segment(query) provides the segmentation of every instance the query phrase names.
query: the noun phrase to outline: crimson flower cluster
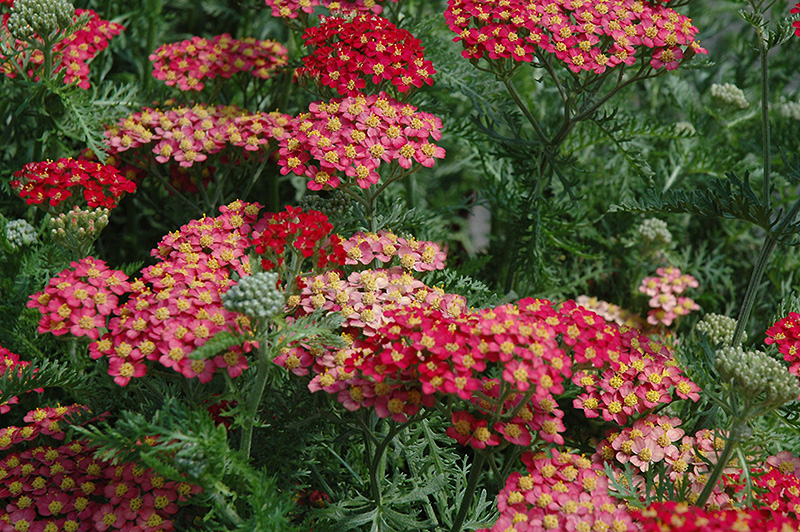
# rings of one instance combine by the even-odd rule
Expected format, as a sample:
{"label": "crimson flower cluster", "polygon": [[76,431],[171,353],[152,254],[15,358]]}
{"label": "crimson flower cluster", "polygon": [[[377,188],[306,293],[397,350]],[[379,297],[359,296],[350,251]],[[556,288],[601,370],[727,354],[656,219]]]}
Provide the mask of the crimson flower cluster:
{"label": "crimson flower cluster", "polygon": [[363,189],[379,183],[380,176],[377,171],[381,164],[396,162],[404,169],[409,169],[416,162],[427,167],[433,166],[436,158],[444,158],[445,150],[429,141],[441,139],[441,120],[428,113],[418,112],[416,107],[395,101],[384,93],[377,95],[347,97],[326,102],[311,103],[308,113],[303,113],[294,119],[290,128],[291,132],[280,139],[279,164],[282,175],[292,172],[309,178],[308,189],[337,188],[343,180],[348,184],[354,181]]}
{"label": "crimson flower cluster", "polygon": [[281,17],[287,19],[295,19],[302,13],[306,15],[312,14],[317,6],[322,6],[328,8],[332,13],[343,11],[371,12],[375,14],[380,14],[384,8],[379,4],[385,0],[265,0],[266,5],[271,8],[272,15],[276,17]]}
{"label": "crimson flower cluster", "polygon": [[756,492],[756,499],[766,507],[773,511],[796,520],[800,519],[800,480],[797,475],[800,471],[800,458],[795,457],[789,451],[782,451],[776,455],[768,457],[764,469],[758,471],[754,479],[755,486],[762,489]]}
{"label": "crimson flower cluster", "polygon": [[[16,354],[5,348],[0,345],[0,377],[11,371],[19,371],[31,364],[26,361],[21,361],[19,355]],[[18,397],[14,396],[1,403],[0,404],[0,415],[9,412],[11,408],[10,405],[17,404],[19,401]],[[34,390],[40,393],[44,390],[40,389],[42,388]]]}
{"label": "crimson flower cluster", "polygon": [[168,481],[151,469],[132,463],[115,464],[94,458],[95,448],[83,440],[68,441],[60,445],[35,445],[39,435],[46,435],[57,440],[64,440],[65,435],[59,424],[63,417],[72,412],[86,410],[81,404],[67,407],[39,408],[28,413],[24,419],[29,424],[23,427],[6,427],[0,430],[0,449],[5,450],[16,445],[14,452],[6,452],[0,462],[0,497],[5,503],[0,509],[0,532],[64,530],[74,532],[100,531],[121,529],[131,532],[167,532],[174,529],[172,517],[178,510],[178,503],[186,500],[201,488],[184,482]]}
{"label": "crimson flower cluster", "polygon": [[[152,145],[150,149],[158,163],[178,162],[181,167],[191,167],[194,163],[204,161],[211,155],[220,152],[229,145],[243,148],[246,153],[257,151],[272,139],[280,139],[286,136],[291,117],[277,112],[249,114],[234,105],[209,107],[198,103],[192,107],[174,107],[168,111],[146,107],[120,120],[118,124],[105,129],[106,145],[110,153],[118,155],[129,150]],[[137,150],[136,155],[146,157]]]}
{"label": "crimson flower cluster", "polygon": [[[791,24],[795,28],[795,32],[796,36],[800,36],[800,21],[796,21]],[[791,14],[795,14],[800,13],[800,2],[793,7],[790,11]]]}
{"label": "crimson flower cluster", "polygon": [[556,530],[566,532],[610,531],[623,532],[638,530],[625,506],[608,494],[608,480],[600,467],[584,457],[552,449],[547,452],[533,453],[527,452],[521,456],[527,474],[516,472],[509,476],[497,499],[497,505],[501,515],[491,528],[480,529],[476,532],[492,532]]}
{"label": "crimson flower cluster", "polygon": [[649,3],[642,0],[571,0],[562,2],[551,0],[508,0],[501,2],[485,0],[449,0],[445,15],[449,28],[458,35],[453,40],[464,45],[464,57],[474,60],[486,56],[490,59],[511,59],[515,61],[532,62],[539,50],[553,54],[575,73],[583,71],[599,74],[620,64],[632,65],[639,53],[654,68],[676,69],[685,56],[690,57],[696,53],[707,53],[695,39],[697,28],[692,25],[692,20],[659,3]]}
{"label": "crimson flower cluster", "polygon": [[133,193],[136,189],[136,184],[122,176],[117,169],[112,166],[84,160],[77,160],[70,158],[64,158],[54,161],[47,161],[28,163],[20,170],[16,172],[10,184],[29,205],[41,205],[46,203],[53,210],[58,207],[58,211],[66,211],[79,204],[81,200],[73,192],[81,191],[82,198],[90,208],[115,208],[123,193]]}
{"label": "crimson flower cluster", "polygon": [[733,530],[743,532],[783,532],[797,530],[800,526],[798,521],[774,512],[766,508],[729,509],[721,510],[704,510],[683,502],[665,501],[651,504],[647,509],[634,511],[633,515],[640,527],[641,532],[719,532]]}
{"label": "crimson flower cluster", "polygon": [[130,289],[127,275],[120,271],[110,269],[104,261],[88,257],[70,264],[72,269],[66,269],[50,280],[45,290],[32,295],[26,306],[32,308],[37,308],[42,315],[37,332],[58,335],[69,333],[77,337],[85,336],[96,341],[100,335],[99,329],[105,327],[107,318],[117,309],[120,295],[126,294]]}
{"label": "crimson flower cluster", "polygon": [[240,72],[248,72],[255,77],[268,80],[275,70],[288,62],[288,51],[284,46],[274,40],[258,40],[254,38],[234,39],[227,33],[210,38],[195,37],[181,42],[164,44],[156,49],[149,57],[153,65],[153,76],[171,86],[177,85],[180,90],[187,91],[191,90],[200,91],[205,87],[203,79],[213,79],[217,77],[228,78]]}
{"label": "crimson flower cluster", "polygon": [[261,229],[254,231],[252,240],[256,253],[262,256],[261,265],[264,270],[270,270],[285,264],[285,254],[287,247],[300,253],[304,260],[316,256],[315,267],[321,269],[326,267],[329,263],[343,265],[345,253],[338,235],[332,234],[333,226],[322,212],[311,210],[306,212],[296,207],[286,206],[285,211],[265,215],[260,224]]}
{"label": "crimson flower cluster", "polygon": [[648,312],[647,322],[652,325],[662,324],[669,327],[677,317],[686,315],[692,311],[701,309],[693,299],[680,295],[688,288],[695,288],[699,286],[697,279],[690,275],[684,274],[677,268],[669,266],[657,269],[657,276],[644,278],[638,290],[651,298],[648,303],[652,310]]}
{"label": "crimson flower cluster", "polygon": [[400,29],[383,17],[364,13],[346,17],[334,17],[322,18],[319,26],[307,28],[303,36],[311,54],[303,58],[304,66],[297,71],[299,75],[307,75],[316,79],[324,86],[334,88],[340,95],[355,96],[365,89],[367,78],[380,88],[388,81],[402,94],[414,87],[420,88],[423,84],[433,85],[432,76],[436,72],[431,62],[425,59],[421,41],[406,30]]}
{"label": "crimson flower cluster", "polygon": [[[77,81],[79,87],[86,89],[90,88],[89,75],[89,64],[94,57],[108,46],[108,41],[121,33],[125,29],[121,24],[101,19],[94,10],[75,9],[75,18],[84,15],[88,15],[88,23],[73,34],[60,41],[54,45],[54,56],[53,73],[64,73],[64,83],[69,84]],[[34,80],[39,80],[39,71],[44,62],[44,53],[40,50],[34,50],[31,54],[27,75]],[[16,65],[12,65],[7,58],[0,56],[0,67],[8,78],[15,78],[19,73]],[[8,15],[4,15],[2,19],[2,33],[8,34],[7,25]],[[28,45],[22,41],[16,40],[15,45],[17,50],[23,49]]]}
{"label": "crimson flower cluster", "polygon": [[413,238],[407,239],[400,237],[389,231],[379,231],[375,233],[357,232],[342,243],[346,256],[345,265],[370,265],[374,260],[389,266],[397,258],[401,266],[406,270],[419,272],[443,269],[446,256],[437,243],[428,241],[419,241]]}
{"label": "crimson flower cluster", "polygon": [[793,374],[800,375],[800,314],[793,312],[787,316],[779,320],[766,331],[765,344],[776,344],[780,353],[784,355],[784,360],[790,364],[789,371]]}

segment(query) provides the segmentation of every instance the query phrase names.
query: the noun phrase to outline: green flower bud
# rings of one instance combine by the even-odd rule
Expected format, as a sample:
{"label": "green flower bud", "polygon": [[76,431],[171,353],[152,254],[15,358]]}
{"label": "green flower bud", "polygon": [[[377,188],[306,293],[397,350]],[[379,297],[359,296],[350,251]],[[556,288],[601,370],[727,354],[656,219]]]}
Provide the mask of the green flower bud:
{"label": "green flower bud", "polygon": [[52,238],[55,243],[69,249],[87,250],[108,224],[109,209],[105,208],[90,209],[84,210],[77,206],[71,210],[49,219],[49,225]]}
{"label": "green flower bud", "polygon": [[73,21],[75,10],[74,6],[67,0],[16,0],[7,23],[9,31],[13,37],[22,40],[28,40],[35,35],[43,37],[53,34],[69,26]]}
{"label": "green flower bud", "polygon": [[666,245],[670,244],[672,240],[672,236],[669,230],[668,230],[666,222],[655,218],[650,218],[641,223],[637,229],[641,239],[644,243]]}
{"label": "green flower bud", "polygon": [[30,245],[36,242],[37,238],[36,231],[33,226],[23,219],[19,219],[8,222],[6,226],[6,238],[14,249],[18,249],[22,247]]}
{"label": "green flower bud", "polygon": [[712,98],[718,102],[724,107],[728,107],[740,110],[745,109],[750,106],[742,90],[730,83],[726,83],[724,84],[712,84],[710,91]]}
{"label": "green flower bud", "polygon": [[236,285],[232,287],[221,296],[223,306],[230,311],[237,312],[253,317],[265,320],[281,312],[285,305],[284,293],[278,286],[280,278],[278,274],[273,272],[259,272],[250,276],[242,277]]}
{"label": "green flower bud", "polygon": [[[705,334],[710,345],[714,346],[720,343],[729,346],[732,340],[735,329],[738,321],[729,317],[712,313],[705,315],[701,321],[695,326],[696,330]],[[747,333],[745,331],[742,340],[747,341]]]}
{"label": "green flower bud", "polygon": [[731,383],[741,389],[741,394],[745,396],[756,397],[763,394],[767,403],[780,405],[796,399],[800,393],[800,384],[797,377],[793,375],[778,361],[759,351],[746,351],[740,347],[725,347],[716,351],[716,366],[723,380]]}

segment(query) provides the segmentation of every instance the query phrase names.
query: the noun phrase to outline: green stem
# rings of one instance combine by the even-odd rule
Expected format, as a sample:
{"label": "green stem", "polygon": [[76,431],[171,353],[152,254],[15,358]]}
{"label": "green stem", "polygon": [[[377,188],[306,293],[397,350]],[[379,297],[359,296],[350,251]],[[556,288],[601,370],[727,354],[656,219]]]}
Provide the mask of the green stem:
{"label": "green stem", "polygon": [[741,343],[745,328],[751,312],[758,290],[762,278],[770,257],[778,242],[776,238],[768,236],[763,245],[750,278],[747,288],[731,343],[733,347],[738,347]]}
{"label": "green stem", "polygon": [[384,459],[386,449],[396,434],[408,424],[406,423],[399,425],[392,423],[388,434],[379,444],[376,448],[373,458],[370,465],[370,487],[374,502],[379,506],[381,505],[382,497],[380,486],[380,480],[378,477],[380,466]]}
{"label": "green stem", "polygon": [[744,424],[737,424],[732,428],[730,432],[724,448],[703,490],[695,503],[697,507],[704,507],[732,456],[737,444],[741,439],[742,433],[744,428]]}
{"label": "green stem", "polygon": [[468,477],[467,484],[458,513],[451,528],[451,532],[461,532],[461,528],[465,520],[478,484],[486,458],[486,453],[476,450],[471,470]]}
{"label": "green stem", "polygon": [[246,408],[246,413],[245,424],[242,430],[240,442],[240,450],[248,460],[251,452],[252,439],[256,416],[265,391],[269,375],[270,363],[267,356],[268,346],[266,339],[259,343],[257,362],[258,366],[255,387]]}
{"label": "green stem", "polygon": [[762,139],[762,152],[764,168],[762,199],[767,210],[770,208],[771,201],[769,196],[770,188],[771,159],[770,154],[771,136],[769,118],[769,96],[768,73],[768,51],[761,30],[759,30],[759,53],[761,61],[761,87]]}

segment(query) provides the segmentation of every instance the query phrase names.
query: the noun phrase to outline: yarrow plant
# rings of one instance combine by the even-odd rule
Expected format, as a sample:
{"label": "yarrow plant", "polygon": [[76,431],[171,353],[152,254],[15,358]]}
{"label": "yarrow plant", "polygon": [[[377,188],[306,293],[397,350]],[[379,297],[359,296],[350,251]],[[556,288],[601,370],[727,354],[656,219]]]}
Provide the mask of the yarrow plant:
{"label": "yarrow plant", "polygon": [[644,278],[639,287],[640,292],[650,297],[648,303],[652,310],[648,312],[647,322],[653,325],[659,325],[670,326],[677,317],[686,315],[692,311],[701,309],[693,299],[680,295],[688,288],[695,288],[699,286],[698,282],[693,276],[682,273],[679,269],[672,267],[660,267],[656,272],[658,276]]}
{"label": "yarrow plant", "polygon": [[[380,14],[384,10],[380,3],[385,0],[265,0],[267,7],[271,8],[272,15],[276,17],[281,17],[285,19],[295,19],[301,16],[307,16],[313,13],[317,6],[323,6],[327,8],[332,12],[352,10],[357,11],[371,12],[375,14]],[[395,2],[398,0],[391,0]]]}

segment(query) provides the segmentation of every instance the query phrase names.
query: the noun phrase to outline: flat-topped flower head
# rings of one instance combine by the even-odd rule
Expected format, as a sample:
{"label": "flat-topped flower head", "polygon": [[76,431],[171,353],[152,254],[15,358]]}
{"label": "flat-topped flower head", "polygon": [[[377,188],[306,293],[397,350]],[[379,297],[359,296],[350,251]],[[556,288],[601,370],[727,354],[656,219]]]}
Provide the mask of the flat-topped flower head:
{"label": "flat-topped flower head", "polygon": [[[351,11],[362,12],[370,12],[376,14],[380,14],[384,8],[380,5],[384,0],[265,0],[267,7],[271,8],[272,15],[276,17],[281,17],[285,19],[295,19],[302,15],[307,16],[313,13],[318,6],[328,8],[332,14]],[[390,0],[395,2],[398,0]]]}
{"label": "flat-topped flower head", "polygon": [[153,76],[171,86],[176,86],[183,91],[201,91],[205,86],[206,80],[218,77],[228,78],[241,72],[246,72],[255,77],[267,80],[277,69],[286,65],[288,61],[288,52],[284,46],[274,40],[258,40],[254,38],[234,39],[228,33],[208,38],[196,37],[176,43],[167,43],[157,48],[149,57],[153,65]]}
{"label": "flat-topped flower head", "polygon": [[362,92],[374,92],[365,90],[368,80],[380,90],[393,86],[400,94],[433,82],[432,75],[436,72],[431,62],[425,59],[421,41],[406,30],[398,28],[385,18],[369,13],[356,13],[349,16],[321,18],[319,26],[307,28],[303,36],[310,54],[303,58],[304,66],[297,70],[299,75],[312,77],[322,85],[333,88],[341,95],[354,96]]}

